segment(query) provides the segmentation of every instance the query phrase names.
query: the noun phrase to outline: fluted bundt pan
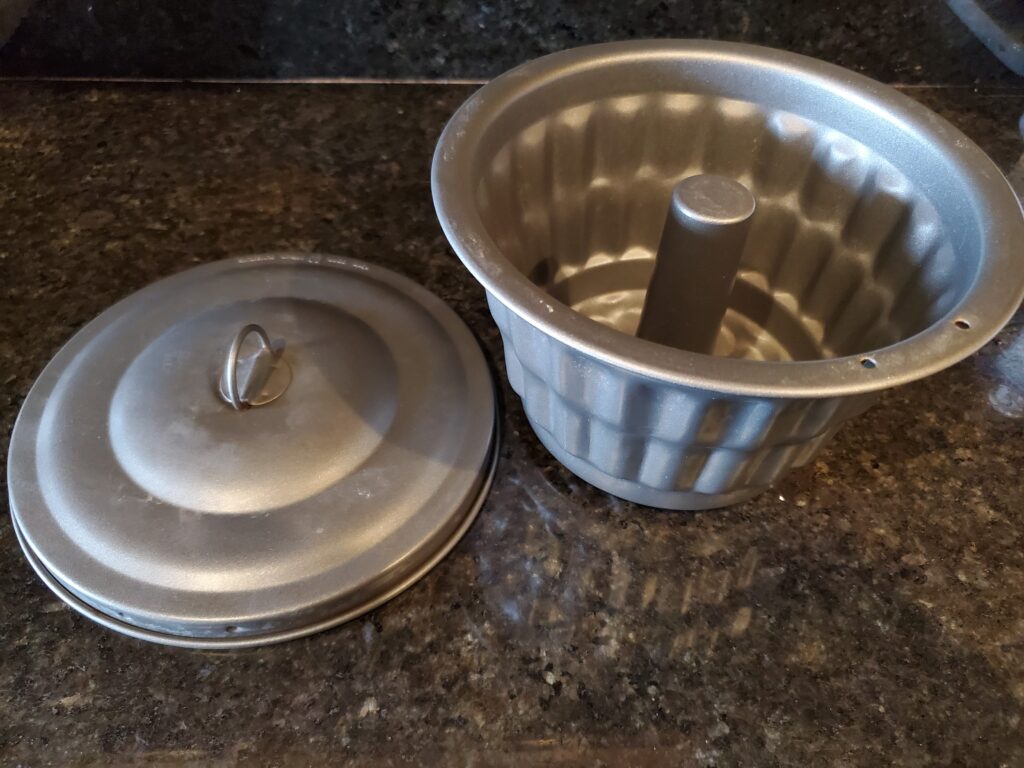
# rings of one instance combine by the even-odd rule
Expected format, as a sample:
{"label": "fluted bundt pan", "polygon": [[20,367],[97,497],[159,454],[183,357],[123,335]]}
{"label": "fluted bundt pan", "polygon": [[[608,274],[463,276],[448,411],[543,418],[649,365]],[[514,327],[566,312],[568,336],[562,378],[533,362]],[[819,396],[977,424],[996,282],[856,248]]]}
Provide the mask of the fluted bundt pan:
{"label": "fluted bundt pan", "polygon": [[[844,420],[865,410],[879,390],[932,374],[978,350],[1009,319],[1024,293],[1024,224],[1019,203],[999,171],[980,149],[942,119],[901,94],[864,77],[813,59],[754,46],[696,41],[644,41],[586,47],[545,57],[507,73],[475,93],[453,117],[437,145],[432,180],[435,205],[446,235],[461,259],[487,290],[489,306],[503,336],[508,375],[540,440],[559,460],[584,479],[618,496],[653,506],[684,509],[715,507],[749,498],[816,453]],[[756,203],[716,338],[702,352],[676,348],[635,336],[662,239],[674,187],[699,174],[740,182]],[[705,276],[695,271],[689,294],[700,295]]]}

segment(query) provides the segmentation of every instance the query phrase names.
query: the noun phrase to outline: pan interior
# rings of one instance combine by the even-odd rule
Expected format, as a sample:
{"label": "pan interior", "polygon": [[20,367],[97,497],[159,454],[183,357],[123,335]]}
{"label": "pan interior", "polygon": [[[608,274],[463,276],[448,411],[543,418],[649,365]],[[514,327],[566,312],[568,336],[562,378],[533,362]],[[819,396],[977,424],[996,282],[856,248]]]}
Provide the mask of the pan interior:
{"label": "pan interior", "polygon": [[878,153],[841,132],[795,114],[744,101],[693,93],[643,93],[590,100],[550,111],[489,148],[476,162],[475,200],[485,228],[506,257],[539,288],[576,311],[627,334],[635,334],[673,186],[682,179],[706,172],[735,178],[752,190],[758,204],[732,296],[714,351],[716,355],[765,360],[815,360],[863,353],[909,338],[945,316],[969,288],[977,265],[958,256],[935,208],[911,180]]}

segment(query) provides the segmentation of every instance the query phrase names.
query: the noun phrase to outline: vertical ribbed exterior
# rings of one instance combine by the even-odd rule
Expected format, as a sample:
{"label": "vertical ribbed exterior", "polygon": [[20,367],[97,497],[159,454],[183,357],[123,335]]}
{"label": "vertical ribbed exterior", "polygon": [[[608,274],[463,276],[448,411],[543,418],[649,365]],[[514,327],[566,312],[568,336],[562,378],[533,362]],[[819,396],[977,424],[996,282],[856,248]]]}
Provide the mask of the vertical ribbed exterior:
{"label": "vertical ribbed exterior", "polygon": [[863,411],[875,400],[875,394],[819,399],[797,399],[739,396],[686,387],[641,376],[586,355],[547,335],[489,295],[489,308],[502,334],[509,382],[521,399],[528,419],[542,441],[565,464],[596,486],[638,503],[681,509],[709,508],[741,500],[763,490],[791,468],[811,460],[844,420]]}

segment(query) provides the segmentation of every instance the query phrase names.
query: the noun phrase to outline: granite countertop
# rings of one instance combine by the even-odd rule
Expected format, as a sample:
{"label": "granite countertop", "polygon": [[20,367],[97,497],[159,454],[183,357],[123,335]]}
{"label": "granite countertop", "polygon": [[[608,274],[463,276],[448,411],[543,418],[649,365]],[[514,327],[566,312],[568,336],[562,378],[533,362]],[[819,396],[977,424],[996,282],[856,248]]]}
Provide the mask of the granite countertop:
{"label": "granite countertop", "polygon": [[[497,479],[478,520],[450,556],[413,588],[364,617],[314,637],[253,651],[201,653],[157,647],[119,636],[82,619],[49,594],[24,561],[5,513],[0,526],[0,763],[31,765],[214,765],[391,764],[765,766],[1024,765],[1024,487],[1024,317],[1019,316],[974,358],[927,380],[887,393],[878,406],[845,427],[817,460],[748,504],[706,513],[664,513],[621,502],[575,479],[540,447],[503,377],[504,429]],[[463,86],[57,85],[2,83],[0,87],[0,418],[3,456],[18,407],[42,367],[74,331],[117,300],[160,277],[225,256],[287,249],[348,255],[381,264],[411,277],[448,301],[481,339],[503,376],[501,345],[480,290],[446,245],[431,209],[428,169],[434,142],[445,120],[472,89]],[[1022,89],[907,88],[906,92],[949,117],[1008,170],[1021,154],[1016,120],[1024,108]]]}
{"label": "granite countertop", "polygon": [[490,78],[526,60],[561,49],[590,43],[639,38],[711,38],[761,44],[814,56],[892,83],[1014,86],[1018,78],[997,60],[941,0],[785,0],[632,0],[518,0],[514,2],[451,0],[444,2],[368,0],[329,4],[318,0],[182,0],[149,2],[60,0],[5,0],[8,17],[27,7],[24,19],[0,54],[0,71],[7,75],[202,78],[345,76],[397,78]]}

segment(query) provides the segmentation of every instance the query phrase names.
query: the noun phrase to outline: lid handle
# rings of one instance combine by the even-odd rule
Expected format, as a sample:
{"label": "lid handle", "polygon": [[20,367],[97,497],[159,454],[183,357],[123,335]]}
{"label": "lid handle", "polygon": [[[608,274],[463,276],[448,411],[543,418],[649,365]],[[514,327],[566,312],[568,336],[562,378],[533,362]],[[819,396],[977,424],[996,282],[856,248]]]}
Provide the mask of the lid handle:
{"label": "lid handle", "polygon": [[[225,401],[237,410],[264,405],[278,398],[291,383],[291,371],[282,354],[283,342],[275,350],[266,331],[258,324],[248,324],[237,333],[228,350],[220,379],[220,394]],[[239,355],[243,344],[250,335],[256,335],[261,347],[254,353],[240,359]]]}

